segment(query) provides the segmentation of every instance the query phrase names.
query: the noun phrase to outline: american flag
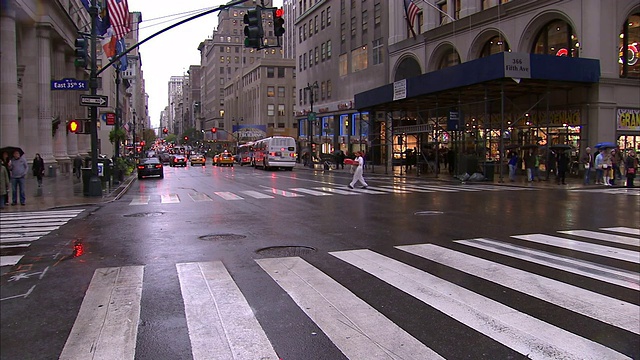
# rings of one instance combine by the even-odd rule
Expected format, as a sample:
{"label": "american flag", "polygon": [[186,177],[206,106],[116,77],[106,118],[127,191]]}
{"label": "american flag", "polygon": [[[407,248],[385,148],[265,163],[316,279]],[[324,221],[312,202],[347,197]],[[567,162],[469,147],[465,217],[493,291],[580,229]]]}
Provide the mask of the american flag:
{"label": "american flag", "polygon": [[413,32],[414,22],[416,17],[420,10],[417,6],[413,1],[414,0],[404,0],[405,9],[406,13],[406,17],[410,28]]}
{"label": "american flag", "polygon": [[127,0],[107,0],[108,15],[115,34],[116,38],[119,39],[123,38],[130,30],[130,20]]}

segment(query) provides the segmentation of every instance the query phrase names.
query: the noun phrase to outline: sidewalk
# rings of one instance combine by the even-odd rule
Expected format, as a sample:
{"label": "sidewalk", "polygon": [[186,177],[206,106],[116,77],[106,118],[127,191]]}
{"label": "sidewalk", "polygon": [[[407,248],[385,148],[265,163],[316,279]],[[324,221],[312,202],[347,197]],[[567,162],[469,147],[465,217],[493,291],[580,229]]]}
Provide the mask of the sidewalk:
{"label": "sidewalk", "polygon": [[[26,206],[20,206],[18,197],[18,204],[13,206],[9,204],[4,207],[0,212],[22,212],[48,210],[57,208],[61,208],[93,205],[105,202],[113,201],[121,196],[135,178],[135,176],[131,176],[118,185],[113,185],[104,189],[102,196],[89,197],[83,195],[83,185],[81,180],[72,175],[61,175],[59,174],[55,177],[44,177],[42,186],[38,188],[37,179],[28,173],[25,186]],[[9,200],[10,204],[12,200],[10,193]]]}
{"label": "sidewalk", "polygon": [[[470,184],[487,184],[554,189],[602,188],[610,188],[603,185],[596,185],[593,183],[595,178],[595,173],[591,174],[591,185],[583,185],[583,176],[566,176],[566,185],[560,185],[556,183],[555,175],[551,175],[549,180],[545,180],[545,176],[541,177],[541,181],[528,182],[525,175],[518,175],[514,182],[509,181],[508,173],[502,174],[502,182],[500,179],[500,173],[495,173],[493,181],[467,182]],[[432,172],[417,175],[415,167],[407,171],[399,166],[391,167],[385,169],[385,165],[375,165],[377,166],[365,168],[364,174],[365,178],[387,177],[391,176],[400,178],[417,179],[424,181],[439,181],[460,184],[461,181],[449,174],[446,170],[442,170],[437,176]],[[325,171],[339,173],[343,173],[350,176],[349,165],[343,169],[338,169],[324,170],[320,164],[316,164],[315,171]],[[295,170],[312,170],[308,167],[304,167],[301,163],[296,163]],[[624,187],[625,179],[616,180],[615,188]]]}

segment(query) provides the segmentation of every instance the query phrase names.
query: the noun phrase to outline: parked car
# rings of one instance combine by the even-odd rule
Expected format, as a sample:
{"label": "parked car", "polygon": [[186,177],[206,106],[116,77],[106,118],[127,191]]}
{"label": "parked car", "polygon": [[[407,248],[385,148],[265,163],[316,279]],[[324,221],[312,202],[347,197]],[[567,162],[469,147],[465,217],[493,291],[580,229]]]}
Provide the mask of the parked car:
{"label": "parked car", "polygon": [[173,155],[170,164],[171,167],[181,166],[186,167],[187,165],[187,158],[183,155],[179,155],[175,154],[177,155]]}
{"label": "parked car", "polygon": [[199,154],[193,154],[195,155],[191,155],[190,160],[189,158],[191,167],[192,166],[197,164],[200,165],[205,166],[205,158],[203,155]]}
{"label": "parked car", "polygon": [[234,165],[234,160],[233,155],[227,152],[226,152],[219,154],[214,157],[213,164],[219,166],[229,166],[233,167]]}
{"label": "parked car", "polygon": [[158,176],[162,179],[164,177],[163,170],[163,164],[159,159],[155,157],[149,158],[141,158],[138,163],[137,168],[137,173],[138,179],[142,179],[145,177],[154,176]]}

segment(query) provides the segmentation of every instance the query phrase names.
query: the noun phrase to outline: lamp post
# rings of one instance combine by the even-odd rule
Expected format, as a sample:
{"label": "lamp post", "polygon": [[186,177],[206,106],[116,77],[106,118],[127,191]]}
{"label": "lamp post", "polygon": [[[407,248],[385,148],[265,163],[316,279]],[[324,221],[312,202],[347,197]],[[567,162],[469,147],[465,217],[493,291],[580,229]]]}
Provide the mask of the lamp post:
{"label": "lamp post", "polygon": [[307,87],[304,88],[306,94],[307,90],[311,93],[310,100],[310,111],[307,118],[309,122],[309,167],[314,168],[313,157],[313,127],[316,120],[316,115],[313,110],[314,99],[315,97],[315,92],[314,90],[318,88],[318,84],[316,80],[313,84],[307,84]]}

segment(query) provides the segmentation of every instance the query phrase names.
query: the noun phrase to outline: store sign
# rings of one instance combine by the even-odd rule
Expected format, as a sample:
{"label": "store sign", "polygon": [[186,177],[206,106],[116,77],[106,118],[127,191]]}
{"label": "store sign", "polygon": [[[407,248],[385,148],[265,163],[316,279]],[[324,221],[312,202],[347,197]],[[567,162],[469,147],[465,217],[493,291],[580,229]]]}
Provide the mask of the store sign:
{"label": "store sign", "polygon": [[640,131],[640,109],[630,109],[619,108],[617,111],[617,130],[634,131]]}
{"label": "store sign", "polygon": [[408,96],[407,95],[406,78],[401,80],[397,81],[394,82],[394,86],[393,101],[404,99]]}
{"label": "store sign", "polygon": [[530,54],[526,53],[522,53],[504,52],[504,69],[505,77],[518,78],[531,78]]}

